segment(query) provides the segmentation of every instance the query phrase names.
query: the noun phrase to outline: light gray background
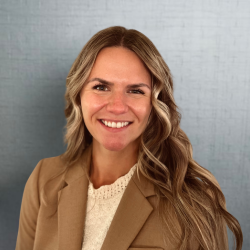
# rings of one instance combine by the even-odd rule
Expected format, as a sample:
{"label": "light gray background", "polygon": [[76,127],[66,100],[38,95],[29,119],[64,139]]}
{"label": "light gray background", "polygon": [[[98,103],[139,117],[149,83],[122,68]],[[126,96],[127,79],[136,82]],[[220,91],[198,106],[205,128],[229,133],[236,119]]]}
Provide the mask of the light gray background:
{"label": "light gray background", "polygon": [[250,4],[249,0],[199,1],[190,0],[186,1],[144,1],[112,0],[108,1],[94,0],[49,1],[29,0],[1,0],[0,5],[0,167],[0,249],[14,249],[17,235],[20,207],[24,186],[30,174],[40,159],[59,155],[67,148],[63,145],[62,130],[65,124],[64,107],[65,79],[73,62],[86,42],[98,31],[109,26],[119,25],[139,30],[152,40],[169,66],[174,77],[175,89],[174,95],[183,115],[181,126],[190,138],[194,151],[194,159],[213,173],[219,182],[226,198],[228,211],[238,219],[242,227],[244,236],[244,250],[250,249],[250,207],[249,203],[250,151],[250,46]]}

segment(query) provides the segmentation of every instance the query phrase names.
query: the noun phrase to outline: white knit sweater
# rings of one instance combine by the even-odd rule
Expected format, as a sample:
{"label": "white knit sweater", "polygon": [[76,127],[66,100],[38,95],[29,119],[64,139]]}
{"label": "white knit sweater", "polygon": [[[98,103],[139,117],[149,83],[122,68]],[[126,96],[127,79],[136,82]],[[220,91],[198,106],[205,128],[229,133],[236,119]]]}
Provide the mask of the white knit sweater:
{"label": "white knit sweater", "polygon": [[83,239],[82,250],[97,250],[101,249],[104,240],[113,218],[127,185],[133,175],[136,168],[137,164],[135,164],[126,175],[120,177],[113,183],[109,185],[104,185],[97,189],[94,188],[92,182],[89,182],[88,190],[87,207],[86,215],[85,220],[85,226],[83,235]]}

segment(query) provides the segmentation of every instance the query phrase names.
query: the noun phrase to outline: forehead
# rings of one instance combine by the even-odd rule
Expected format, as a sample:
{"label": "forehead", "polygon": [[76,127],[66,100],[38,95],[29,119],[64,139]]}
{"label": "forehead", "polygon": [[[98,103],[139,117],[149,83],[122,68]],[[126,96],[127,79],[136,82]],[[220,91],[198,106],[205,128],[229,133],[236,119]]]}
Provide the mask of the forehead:
{"label": "forehead", "polygon": [[142,60],[138,57],[136,53],[126,48],[120,47],[108,47],[101,50],[97,56],[96,60],[94,64],[89,77],[95,77],[110,78],[106,80],[115,81],[145,81],[149,83],[151,82],[151,76],[149,71],[146,67]]}

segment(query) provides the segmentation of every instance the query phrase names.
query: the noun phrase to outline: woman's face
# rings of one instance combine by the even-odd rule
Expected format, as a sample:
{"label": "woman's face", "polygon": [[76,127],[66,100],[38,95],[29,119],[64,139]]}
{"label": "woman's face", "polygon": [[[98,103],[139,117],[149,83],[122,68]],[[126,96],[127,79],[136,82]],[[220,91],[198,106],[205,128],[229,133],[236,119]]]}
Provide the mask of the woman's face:
{"label": "woman's face", "polygon": [[[143,63],[135,53],[125,48],[119,47],[108,47],[101,50],[97,57],[91,72],[80,94],[82,111],[86,127],[95,141],[107,149],[113,151],[119,151],[124,149],[128,146],[133,146],[138,145],[141,133],[144,131],[151,111],[151,77],[149,72],[146,68]],[[121,128],[110,128],[101,123],[101,119],[112,123],[112,121],[128,121],[132,123],[125,127]],[[134,84],[144,84],[144,86],[135,87]],[[102,86],[95,86],[95,85],[105,84]],[[111,83],[107,85],[104,81]]]}

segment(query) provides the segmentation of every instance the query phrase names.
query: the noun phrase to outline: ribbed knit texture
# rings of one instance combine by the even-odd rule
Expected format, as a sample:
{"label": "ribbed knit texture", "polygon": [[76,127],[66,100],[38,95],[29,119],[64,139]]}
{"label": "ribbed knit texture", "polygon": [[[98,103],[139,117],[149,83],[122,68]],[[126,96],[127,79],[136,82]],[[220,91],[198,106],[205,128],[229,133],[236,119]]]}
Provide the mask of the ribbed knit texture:
{"label": "ribbed knit texture", "polygon": [[92,182],[89,182],[87,204],[87,208],[85,220],[85,226],[83,235],[83,239],[82,250],[97,250],[101,249],[104,240],[118,206],[126,188],[133,174],[136,169],[137,164],[135,164],[126,175],[120,177],[113,183],[109,185],[104,185],[97,189],[94,188]]}

